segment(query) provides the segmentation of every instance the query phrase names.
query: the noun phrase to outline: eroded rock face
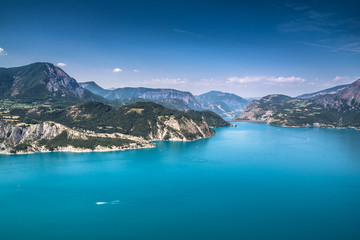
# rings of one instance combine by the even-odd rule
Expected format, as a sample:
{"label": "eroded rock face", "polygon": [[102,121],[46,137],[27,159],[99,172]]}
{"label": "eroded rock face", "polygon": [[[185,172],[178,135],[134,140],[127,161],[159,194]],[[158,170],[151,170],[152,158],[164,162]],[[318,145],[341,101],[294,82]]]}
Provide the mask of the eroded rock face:
{"label": "eroded rock face", "polygon": [[49,139],[54,137],[58,135],[63,131],[67,129],[66,127],[60,124],[55,123],[51,122],[45,122],[40,124],[32,125],[27,127],[23,127],[9,124],[5,124],[0,127],[0,138],[5,140],[3,144],[10,145],[16,145],[20,143],[27,142],[31,142],[39,140],[44,138]]}
{"label": "eroded rock face", "polygon": [[95,149],[83,148],[77,148],[70,145],[56,148],[55,151],[72,151],[76,152],[85,151],[104,151],[119,150],[141,148],[150,148],[155,146],[154,144],[142,138],[119,133],[108,134],[104,133],[95,133],[91,131],[73,130],[61,124],[53,122],[44,122],[39,124],[35,124],[30,126],[17,126],[3,122],[0,127],[0,138],[2,141],[0,144],[0,154],[11,154],[15,146],[22,143],[28,145],[28,149],[17,152],[18,153],[47,152],[50,150],[39,144],[39,141],[43,139],[53,139],[65,131],[68,137],[72,139],[86,140],[92,137],[102,138],[123,139],[131,140],[133,142],[122,146],[96,146]]}
{"label": "eroded rock face", "polygon": [[172,115],[169,119],[157,122],[156,126],[151,125],[152,130],[149,135],[149,139],[154,140],[159,140],[182,141],[190,141],[199,139],[212,137],[215,133],[208,125],[203,119],[200,123],[195,123],[192,119],[188,119],[184,117],[180,119],[176,119]]}
{"label": "eroded rock face", "polygon": [[93,149],[85,148],[77,148],[71,145],[57,147],[51,150],[60,151],[72,151],[76,152],[83,151],[104,151],[119,150],[141,148],[150,148],[156,146],[148,140],[190,141],[212,137],[215,133],[208,125],[204,119],[200,122],[196,122],[183,116],[179,120],[172,116],[170,118],[157,121],[155,126],[149,122],[151,130],[149,135],[146,141],[144,138],[120,133],[97,133],[88,130],[72,129],[61,124],[50,121],[48,121],[28,126],[19,126],[8,123],[2,123],[0,126],[0,138],[2,141],[0,144],[0,153],[5,154],[13,153],[16,146],[20,144],[26,144],[28,149],[16,151],[19,153],[44,152],[50,151],[40,144],[41,139],[49,140],[54,138],[65,132],[70,139],[87,140],[93,138],[120,139],[124,139],[131,140],[131,143],[120,146],[97,146]]}
{"label": "eroded rock face", "polygon": [[84,93],[84,89],[78,84],[76,80],[72,78],[64,72],[64,71],[57,67],[49,64],[46,64],[47,69],[44,72],[47,77],[47,82],[44,82],[45,85],[46,83],[46,87],[49,92],[59,92],[62,94],[73,95],[78,97],[82,97]]}

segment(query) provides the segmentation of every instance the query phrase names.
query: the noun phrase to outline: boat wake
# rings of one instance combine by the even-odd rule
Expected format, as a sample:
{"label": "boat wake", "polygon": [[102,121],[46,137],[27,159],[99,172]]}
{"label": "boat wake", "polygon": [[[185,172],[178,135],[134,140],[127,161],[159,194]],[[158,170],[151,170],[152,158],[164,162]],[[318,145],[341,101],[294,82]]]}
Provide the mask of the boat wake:
{"label": "boat wake", "polygon": [[111,205],[117,204],[121,201],[118,200],[113,200],[115,201],[105,202],[95,202],[96,205],[104,205],[113,204]]}

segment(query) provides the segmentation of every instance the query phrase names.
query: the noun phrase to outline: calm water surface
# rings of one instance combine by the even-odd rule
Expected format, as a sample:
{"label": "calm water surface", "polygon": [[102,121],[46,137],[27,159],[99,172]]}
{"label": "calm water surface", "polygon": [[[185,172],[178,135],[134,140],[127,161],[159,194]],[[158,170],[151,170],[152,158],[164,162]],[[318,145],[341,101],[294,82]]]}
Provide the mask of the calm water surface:
{"label": "calm water surface", "polygon": [[214,138],[185,143],[179,142],[157,142],[158,148],[104,153],[49,153],[13,156],[0,156],[0,240],[18,239],[54,240],[63,239],[153,239],[160,240],[201,239],[360,239],[360,132],[353,130],[341,130],[310,128],[283,128],[251,123],[237,123],[238,128],[220,128]]}

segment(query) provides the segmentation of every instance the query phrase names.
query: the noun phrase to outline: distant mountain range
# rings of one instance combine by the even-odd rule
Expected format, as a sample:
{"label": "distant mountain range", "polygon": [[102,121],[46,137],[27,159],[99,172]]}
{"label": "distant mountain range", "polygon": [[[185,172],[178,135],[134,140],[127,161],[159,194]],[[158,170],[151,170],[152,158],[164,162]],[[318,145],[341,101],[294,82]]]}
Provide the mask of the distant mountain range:
{"label": "distant mountain range", "polygon": [[197,100],[190,92],[181,91],[173,89],[156,89],[139,87],[137,88],[130,87],[111,89],[104,89],[102,88],[94,82],[85,82],[79,83],[83,88],[106,99],[111,100],[115,103],[121,104],[127,104],[144,100],[157,103],[165,106],[171,108],[183,111],[191,109],[196,110],[203,110],[200,103]]}
{"label": "distant mountain range", "polygon": [[288,96],[275,94],[267,96],[249,103],[242,114],[234,119],[237,120],[245,120],[264,121],[270,124],[286,126],[312,126],[335,127],[351,127],[360,129],[360,78],[358,80],[348,85],[343,85],[313,93],[302,95],[296,98],[292,98]]}
{"label": "distant mountain range", "polygon": [[235,116],[241,113],[244,109],[248,101],[234,94],[221,92],[219,91],[211,91],[209,92],[195,97],[197,98],[197,99],[201,104],[204,109],[207,109],[215,112],[223,116],[230,117]]}
{"label": "distant mountain range", "polygon": [[234,94],[216,91],[212,91],[198,96],[195,96],[189,92],[181,91],[173,89],[164,89],[142,88],[143,87],[133,88],[129,87],[113,89],[104,89],[102,88],[94,82],[84,82],[79,84],[91,92],[109,100],[115,101],[120,104],[126,104],[144,100],[154,102],[165,106],[171,108],[184,111],[189,109],[196,110],[210,110],[224,117],[233,117],[239,114],[245,107],[248,101]]}

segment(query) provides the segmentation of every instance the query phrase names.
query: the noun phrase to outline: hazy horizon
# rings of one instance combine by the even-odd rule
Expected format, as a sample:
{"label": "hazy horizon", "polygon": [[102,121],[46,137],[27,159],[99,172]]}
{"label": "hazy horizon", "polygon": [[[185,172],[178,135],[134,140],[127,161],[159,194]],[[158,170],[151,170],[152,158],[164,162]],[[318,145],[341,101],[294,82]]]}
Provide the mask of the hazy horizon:
{"label": "hazy horizon", "polygon": [[258,1],[254,2],[236,1],[158,1],[154,2],[142,1],[63,1],[59,2],[37,1],[10,1],[4,0],[0,12],[0,67],[12,67],[26,65],[35,62],[51,62],[57,65],[79,82],[93,81],[103,88],[135,87],[168,88],[191,92],[196,95],[213,90],[233,93],[243,97],[260,97],[270,94],[282,94],[294,96],[352,82],[360,77],[358,67],[360,63],[360,18],[357,12],[359,2],[351,0],[337,2],[319,1],[315,2],[301,1]]}

